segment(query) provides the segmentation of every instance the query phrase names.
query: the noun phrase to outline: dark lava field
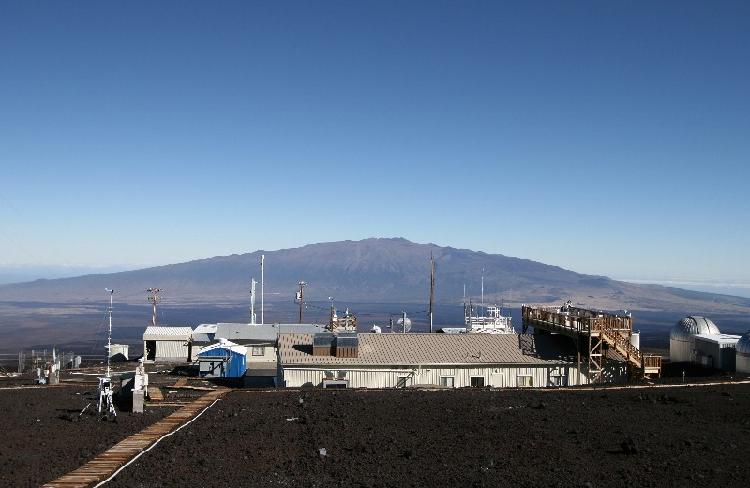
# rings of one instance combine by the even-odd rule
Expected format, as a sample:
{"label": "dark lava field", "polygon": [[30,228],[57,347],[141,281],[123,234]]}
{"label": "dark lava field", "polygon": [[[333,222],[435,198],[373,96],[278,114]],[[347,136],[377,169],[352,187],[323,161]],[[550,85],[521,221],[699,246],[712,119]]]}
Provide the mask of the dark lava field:
{"label": "dark lava field", "polygon": [[[10,389],[15,382],[1,381],[0,397],[0,487],[37,487],[75,469],[125,438],[142,430],[171,412],[173,408],[155,408],[144,414],[118,412],[116,422],[100,420],[94,413],[97,403],[97,385],[42,387]],[[92,404],[82,415],[81,411],[87,404]]]}
{"label": "dark lava field", "polygon": [[315,390],[233,391],[192,424],[161,443],[118,475],[108,486],[129,487],[189,486],[416,487],[554,486],[583,487],[746,486],[750,457],[750,385],[726,385],[716,386],[614,390],[545,390],[347,391]]}

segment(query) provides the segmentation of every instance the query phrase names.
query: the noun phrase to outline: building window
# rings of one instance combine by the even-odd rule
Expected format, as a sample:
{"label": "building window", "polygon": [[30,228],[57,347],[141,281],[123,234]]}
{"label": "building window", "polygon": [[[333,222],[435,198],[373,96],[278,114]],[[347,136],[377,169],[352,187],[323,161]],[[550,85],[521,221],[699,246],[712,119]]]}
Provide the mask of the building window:
{"label": "building window", "polygon": [[440,385],[444,387],[448,387],[453,388],[454,386],[454,377],[450,376],[441,376],[440,379]]}
{"label": "building window", "polygon": [[399,376],[398,379],[396,387],[399,388],[404,388],[408,386],[409,386],[411,377],[409,376]]}
{"label": "building window", "polygon": [[252,349],[252,356],[264,356],[265,352],[265,347],[263,346],[253,346]]}
{"label": "building window", "polygon": [[472,376],[470,379],[470,383],[472,387],[484,387],[485,385],[485,378],[481,376]]}
{"label": "building window", "polygon": [[550,376],[550,383],[549,381],[550,386],[560,387],[563,386],[567,386],[567,377],[565,376],[560,375],[556,375],[554,376]]}
{"label": "building window", "polygon": [[517,378],[517,386],[520,387],[533,387],[533,376],[529,375],[518,375]]}

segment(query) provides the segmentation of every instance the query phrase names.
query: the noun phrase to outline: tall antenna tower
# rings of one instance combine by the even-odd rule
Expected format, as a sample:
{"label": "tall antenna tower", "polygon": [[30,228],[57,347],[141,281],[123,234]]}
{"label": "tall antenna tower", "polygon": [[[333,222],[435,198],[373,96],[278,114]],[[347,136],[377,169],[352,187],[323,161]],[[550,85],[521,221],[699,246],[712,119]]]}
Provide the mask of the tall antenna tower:
{"label": "tall antenna tower", "polygon": [[303,324],[303,313],[305,304],[304,297],[304,289],[308,284],[304,281],[298,281],[299,290],[296,294],[295,300],[299,303],[299,324]]}
{"label": "tall antenna tower", "polygon": [[159,288],[149,288],[145,291],[149,293],[148,300],[152,305],[152,326],[156,326],[157,322],[157,303],[161,301],[159,294],[162,290]]}
{"label": "tall antenna tower", "polygon": [[113,393],[111,375],[111,367],[110,363],[111,349],[112,321],[113,298],[114,290],[112,289],[105,288],[106,291],[110,293],[109,320],[108,342],[107,349],[107,368],[105,377],[99,377],[99,391],[98,412],[102,413],[103,407],[110,414],[116,416],[113,400]]}
{"label": "tall antenna tower", "polygon": [[111,355],[111,346],[112,324],[113,300],[114,289],[105,288],[105,292],[106,291],[110,293],[110,304],[108,309],[109,323],[108,331],[107,354],[107,364],[106,377],[109,378],[111,373],[111,363],[110,359]]}
{"label": "tall antenna tower", "polygon": [[256,284],[257,282],[253,279],[251,279],[250,296],[250,305],[251,303],[250,312],[250,324],[256,324],[255,304],[256,288]]}
{"label": "tall antenna tower", "polygon": [[430,259],[431,266],[430,285],[430,290],[429,313],[429,319],[430,333],[434,332],[433,331],[433,315],[434,295],[436,272],[436,267],[434,258],[431,252]]}

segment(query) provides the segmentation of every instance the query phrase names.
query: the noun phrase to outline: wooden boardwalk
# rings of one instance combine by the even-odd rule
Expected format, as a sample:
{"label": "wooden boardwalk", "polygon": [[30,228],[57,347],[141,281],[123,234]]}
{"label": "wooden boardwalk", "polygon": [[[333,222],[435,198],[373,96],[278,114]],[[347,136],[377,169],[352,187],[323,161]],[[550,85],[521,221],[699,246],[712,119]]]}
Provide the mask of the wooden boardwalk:
{"label": "wooden boardwalk", "polygon": [[79,468],[57,479],[47,483],[42,487],[57,488],[84,488],[107,479],[123,466],[152,445],[165,435],[173,431],[192,419],[229,390],[223,388],[208,393],[204,395],[143,430],[123,440]]}
{"label": "wooden boardwalk", "polygon": [[158,386],[153,386],[148,389],[148,394],[149,400],[150,400],[154,402],[159,402],[164,400],[163,394],[161,390]]}

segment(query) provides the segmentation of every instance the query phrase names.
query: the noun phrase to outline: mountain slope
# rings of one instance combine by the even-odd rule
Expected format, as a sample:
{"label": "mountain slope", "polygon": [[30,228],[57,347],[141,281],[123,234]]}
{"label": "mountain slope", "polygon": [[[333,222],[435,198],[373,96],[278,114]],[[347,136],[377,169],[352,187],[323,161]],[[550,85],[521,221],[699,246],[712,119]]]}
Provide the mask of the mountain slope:
{"label": "mountain slope", "polygon": [[443,303],[461,303],[464,283],[469,295],[477,299],[480,294],[480,277],[484,268],[484,288],[487,301],[504,299],[508,302],[556,303],[568,299],[594,307],[665,310],[717,310],[737,312],[750,311],[750,299],[690,291],[653,285],[639,285],[615,281],[602,276],[587,275],[528,260],[431,244],[418,244],[399,238],[312,244],[298,248],[217,257],[133,271],[50,280],[39,280],[27,283],[0,286],[0,301],[71,303],[100,302],[104,287],[115,287],[119,301],[143,304],[145,287],[161,287],[171,303],[247,303],[250,278],[260,279],[259,263],[261,254],[265,254],[266,301],[291,301],[298,280],[309,282],[306,294],[308,300],[326,300],[328,296],[335,296],[338,302],[426,302],[429,294],[429,259],[431,252],[437,263],[436,301]]}

